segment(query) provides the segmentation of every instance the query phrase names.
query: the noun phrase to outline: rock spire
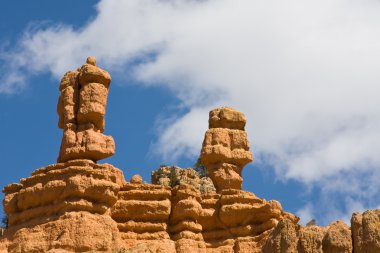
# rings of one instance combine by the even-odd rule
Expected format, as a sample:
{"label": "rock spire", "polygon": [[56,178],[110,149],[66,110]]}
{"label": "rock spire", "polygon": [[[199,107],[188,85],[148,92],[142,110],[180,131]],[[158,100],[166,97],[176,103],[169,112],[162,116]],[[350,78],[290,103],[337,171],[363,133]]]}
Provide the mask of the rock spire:
{"label": "rock spire", "polygon": [[247,135],[245,131],[246,118],[242,112],[229,107],[222,107],[210,111],[209,116],[209,128],[206,133],[204,139],[200,157],[201,159],[201,163],[205,165],[208,170],[209,176],[212,180],[218,192],[219,192],[225,189],[242,189],[242,180],[241,173],[244,166],[253,160],[252,154],[249,150],[249,145]]}
{"label": "rock spire", "polygon": [[58,101],[57,110],[59,117],[59,121],[58,126],[63,129],[63,136],[59,153],[58,162],[64,162],[75,159],[87,159],[95,161],[114,155],[115,150],[115,146],[113,138],[102,133],[105,128],[105,122],[104,118],[106,109],[106,105],[109,86],[111,81],[111,77],[108,72],[96,66],[96,59],[93,57],[88,57],[86,63],[75,71],[70,71],[66,73],[62,79],[59,87],[61,94]]}

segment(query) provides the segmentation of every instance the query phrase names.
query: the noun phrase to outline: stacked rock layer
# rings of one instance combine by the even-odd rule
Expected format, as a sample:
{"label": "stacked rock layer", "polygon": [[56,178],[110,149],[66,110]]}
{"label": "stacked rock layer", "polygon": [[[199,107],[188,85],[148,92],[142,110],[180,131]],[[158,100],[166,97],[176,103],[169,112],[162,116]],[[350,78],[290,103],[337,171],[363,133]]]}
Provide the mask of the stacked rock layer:
{"label": "stacked rock layer", "polygon": [[209,127],[205,135],[200,157],[201,165],[207,167],[209,178],[199,175],[192,169],[182,170],[176,167],[164,167],[151,174],[154,184],[144,183],[141,177],[135,174],[129,182],[125,181],[122,171],[109,164],[96,164],[97,160],[108,157],[114,153],[115,147],[112,137],[103,134],[105,125],[104,120],[108,90],[111,78],[107,72],[97,67],[94,57],[89,57],[86,64],[77,70],[66,73],[60,84],[61,95],[58,104],[59,126],[64,131],[58,163],[34,171],[31,176],[15,184],[10,184],[3,189],[5,196],[3,204],[8,220],[8,227],[0,232],[0,253],[65,252],[130,252],[173,253],[177,252],[222,253],[352,253],[380,253],[380,209],[353,214],[350,227],[339,220],[325,227],[298,225],[298,217],[283,210],[280,203],[273,200],[267,201],[243,190],[241,173],[244,166],[253,160],[245,130],[246,119],[243,113],[228,107],[215,109],[210,112]]}
{"label": "stacked rock layer", "polygon": [[34,171],[31,177],[22,180],[17,184],[12,184],[4,187],[5,198],[3,202],[4,210],[7,214],[9,227],[7,230],[9,242],[7,252],[46,252],[50,250],[63,249],[72,252],[97,250],[102,251],[110,251],[118,247],[119,232],[115,223],[109,215],[108,211],[116,202],[120,184],[123,180],[123,175],[121,171],[108,164],[99,165],[89,160],[74,160],[64,163],[55,164]]}
{"label": "stacked rock layer", "polygon": [[118,194],[118,200],[111,210],[111,217],[117,222],[117,226],[120,232],[120,235],[126,244],[126,248],[134,248],[142,243],[146,244],[155,252],[175,252],[174,242],[170,240],[168,229],[168,222],[171,211],[171,188],[163,186],[143,183],[136,176],[132,178],[131,183],[124,183]]}
{"label": "stacked rock layer", "polygon": [[224,107],[210,111],[209,128],[206,132],[200,156],[201,162],[203,164],[207,167],[208,173],[214,184],[218,192],[222,191],[224,189],[242,189],[242,181],[241,173],[244,166],[253,160],[252,154],[249,150],[248,138],[246,133],[244,130],[246,122],[245,114],[228,107]]}
{"label": "stacked rock layer", "polygon": [[107,136],[102,133],[105,127],[105,122],[104,118],[106,106],[108,91],[111,79],[109,73],[96,66],[96,61],[93,57],[89,57],[84,65],[76,71],[70,71],[66,73],[62,79],[59,87],[61,94],[58,101],[57,110],[59,117],[59,121],[58,126],[64,130],[58,161],[63,162],[75,159],[89,159],[95,161],[108,157],[114,154],[115,150],[114,140],[111,136]]}

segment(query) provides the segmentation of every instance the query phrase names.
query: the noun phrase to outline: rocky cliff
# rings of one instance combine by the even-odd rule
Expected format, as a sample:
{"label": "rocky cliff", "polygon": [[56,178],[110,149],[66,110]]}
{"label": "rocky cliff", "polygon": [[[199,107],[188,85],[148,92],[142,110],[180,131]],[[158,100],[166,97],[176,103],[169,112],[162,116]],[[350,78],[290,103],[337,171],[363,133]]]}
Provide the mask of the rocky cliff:
{"label": "rocky cliff", "polygon": [[60,86],[61,95],[58,103],[59,127],[63,129],[63,137],[57,163],[35,170],[30,177],[21,179],[20,182],[5,186],[3,205],[8,218],[8,228],[0,232],[0,252],[24,253],[41,252],[174,252],[229,253],[235,252],[300,253],[371,253],[380,252],[380,209],[353,214],[350,227],[340,220],[325,227],[300,225],[296,216],[283,210],[280,203],[274,200],[268,201],[242,189],[242,168],[253,160],[245,130],[246,119],[243,113],[228,107],[214,109],[210,113],[209,124],[200,153],[200,161],[207,169],[209,177],[201,176],[193,169],[181,169],[177,167],[162,167],[152,173],[152,184],[144,183],[140,175],[135,175],[127,182],[124,177],[122,171],[109,164],[98,164],[96,161],[114,155],[115,147],[113,137],[102,134],[105,129],[104,118],[108,91],[111,79],[108,73],[96,66],[96,60],[91,56],[79,70],[67,72],[62,79]]}

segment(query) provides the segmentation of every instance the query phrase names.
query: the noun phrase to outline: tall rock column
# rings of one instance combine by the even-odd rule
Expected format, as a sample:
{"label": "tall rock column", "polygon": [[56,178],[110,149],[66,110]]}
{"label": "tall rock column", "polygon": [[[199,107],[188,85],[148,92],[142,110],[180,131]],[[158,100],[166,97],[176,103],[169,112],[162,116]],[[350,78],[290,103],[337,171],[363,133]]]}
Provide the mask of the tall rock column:
{"label": "tall rock column", "polygon": [[116,222],[110,216],[110,209],[117,202],[119,189],[125,182],[122,171],[109,164],[96,164],[97,160],[110,156],[114,153],[114,142],[112,137],[103,135],[106,100],[111,77],[107,72],[96,67],[95,58],[89,57],[86,64],[76,71],[70,71],[65,74],[60,84],[61,95],[58,103],[59,125],[64,131],[58,163],[35,170],[30,177],[21,179],[19,183],[7,185],[3,190],[5,194],[3,204],[8,220],[9,225],[5,236],[9,242],[6,246],[9,253],[57,252],[113,252],[123,245]]}
{"label": "tall rock column", "polygon": [[111,78],[108,72],[97,67],[95,58],[89,57],[84,65],[76,71],[70,71],[65,74],[60,83],[60,89],[61,95],[58,102],[57,109],[59,120],[58,126],[64,130],[58,161],[59,162],[64,162],[75,159],[87,159],[95,161],[114,155],[115,149],[113,137],[102,134],[105,127],[105,123],[104,119],[108,92]]}
{"label": "tall rock column", "polygon": [[294,225],[298,220],[298,218],[288,213],[284,212],[279,202],[275,201],[268,201],[259,198],[250,192],[242,191],[242,178],[241,173],[244,166],[253,160],[249,147],[247,135],[244,129],[246,123],[246,119],[243,113],[228,107],[223,107],[210,111],[209,128],[206,133],[201,152],[201,163],[207,167],[209,177],[212,179],[218,193],[216,194],[205,196],[202,202],[203,209],[198,220],[203,227],[202,234],[206,242],[206,248],[217,248],[226,252],[241,252],[260,253],[268,237],[281,219],[288,218]]}
{"label": "tall rock column", "polygon": [[225,189],[236,189],[240,190],[242,187],[242,180],[241,173],[244,166],[253,160],[252,154],[249,150],[249,146],[247,136],[245,129],[246,119],[244,113],[228,107],[222,107],[210,111],[209,118],[209,128],[206,132],[200,156],[202,164],[204,164],[208,170],[209,176],[212,180],[218,192],[220,192]]}

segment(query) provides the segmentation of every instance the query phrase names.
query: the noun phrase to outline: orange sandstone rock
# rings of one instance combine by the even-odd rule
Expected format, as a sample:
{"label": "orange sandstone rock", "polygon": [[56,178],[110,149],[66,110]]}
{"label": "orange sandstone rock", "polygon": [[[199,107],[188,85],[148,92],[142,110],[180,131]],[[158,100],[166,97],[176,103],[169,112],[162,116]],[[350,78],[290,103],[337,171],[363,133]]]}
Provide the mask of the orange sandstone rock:
{"label": "orange sandstone rock", "polygon": [[12,240],[7,248],[7,252],[12,253],[22,253],[53,252],[111,252],[115,251],[121,247],[121,242],[118,233],[119,233],[115,222],[107,215],[92,214],[88,212],[68,212],[58,217],[51,216],[51,219],[47,220],[42,223],[31,226],[26,226],[17,230],[12,236]]}
{"label": "orange sandstone rock", "polygon": [[142,184],[143,181],[141,176],[137,174],[135,175],[130,179],[130,183],[135,184]]}
{"label": "orange sandstone rock", "polygon": [[351,225],[353,242],[353,246],[354,252],[365,253],[367,252],[370,253],[380,252],[380,209],[375,210],[371,210],[367,211],[362,214],[358,213],[354,213],[351,220]]}
{"label": "orange sandstone rock", "polygon": [[213,182],[218,192],[222,191],[224,189],[241,189],[242,185],[242,180],[241,173],[242,169],[245,165],[253,160],[252,155],[249,150],[249,146],[247,136],[244,128],[246,121],[244,114],[238,111],[228,107],[224,107],[210,111],[209,128],[206,132],[201,152],[201,161],[207,168],[209,175]]}
{"label": "orange sandstone rock", "polygon": [[352,245],[351,232],[350,228],[343,222],[341,221],[337,221],[331,224],[330,224],[328,229],[323,239],[322,244],[322,248],[324,253],[351,253],[352,251]]}
{"label": "orange sandstone rock", "polygon": [[190,185],[177,185],[172,190],[172,196],[171,200],[172,204],[172,208],[170,218],[170,229],[169,229],[176,246],[176,252],[186,253],[187,252],[205,252],[205,245],[202,234],[202,226],[198,222],[199,217],[202,210],[202,207],[200,203],[201,199],[200,192]]}
{"label": "orange sandstone rock", "polygon": [[170,240],[167,224],[170,216],[171,204],[170,200],[171,194],[170,188],[164,186],[141,183],[133,183],[131,179],[131,183],[125,183],[121,188],[118,194],[118,200],[111,210],[111,216],[117,223],[120,235],[128,249],[131,249],[131,252],[139,252],[139,244],[149,245],[152,252],[166,252],[168,253],[175,252],[175,246],[174,242]]}
{"label": "orange sandstone rock", "polygon": [[[287,219],[280,221],[267,240],[263,249],[264,253],[290,252],[307,253],[345,253],[352,252],[351,230],[344,222],[340,221],[334,222],[327,226],[326,227],[310,226],[303,227]],[[356,251],[359,252],[366,252],[364,251]]]}
{"label": "orange sandstone rock", "polygon": [[63,162],[76,159],[89,159],[95,161],[114,155],[115,149],[113,137],[102,134],[104,130],[105,126],[104,118],[105,114],[108,91],[111,79],[109,73],[101,69],[96,66],[96,59],[93,57],[89,57],[86,63],[77,71],[70,71],[65,74],[61,81],[60,87],[61,95],[58,101],[57,111],[59,116],[59,121],[58,126],[64,130],[58,161]]}
{"label": "orange sandstone rock", "polygon": [[117,195],[120,188],[120,184],[124,179],[121,171],[108,164],[96,164],[90,160],[75,160],[52,165],[33,171],[31,178],[21,179],[20,184],[12,184],[4,188],[5,198],[3,202],[4,209],[7,214],[9,227],[5,234],[10,240],[7,250],[11,252],[45,252],[56,249],[63,249],[73,252],[91,250],[110,251],[120,246],[120,239],[117,225],[107,213],[117,200]]}
{"label": "orange sandstone rock", "polygon": [[263,253],[293,253],[297,252],[297,245],[298,241],[297,232],[297,228],[295,224],[291,221],[287,219],[282,219],[278,224],[268,239],[263,249]]}
{"label": "orange sandstone rock", "polygon": [[311,226],[301,227],[298,233],[298,244],[297,248],[299,253],[323,253],[322,248],[322,244],[323,238],[327,230],[326,228],[313,225],[314,226]]}

